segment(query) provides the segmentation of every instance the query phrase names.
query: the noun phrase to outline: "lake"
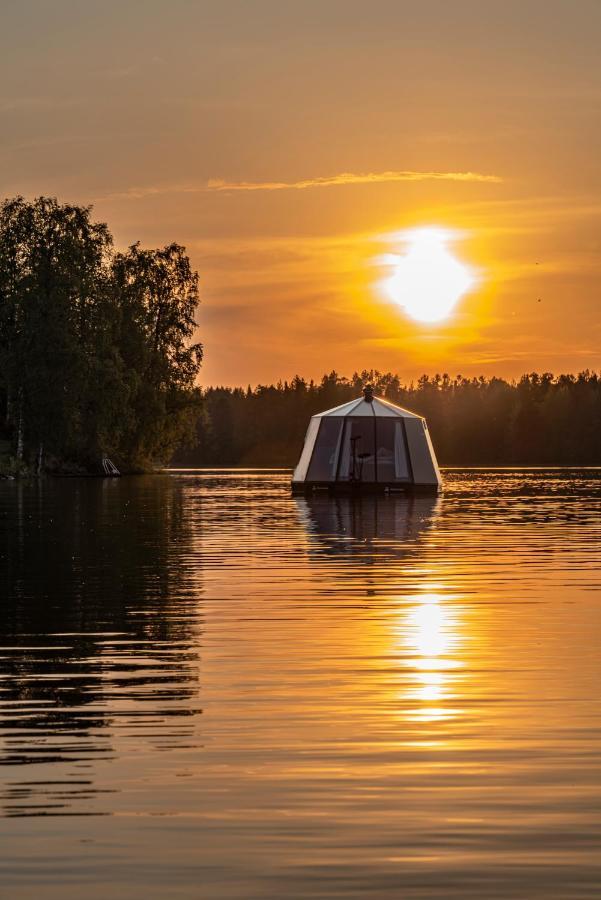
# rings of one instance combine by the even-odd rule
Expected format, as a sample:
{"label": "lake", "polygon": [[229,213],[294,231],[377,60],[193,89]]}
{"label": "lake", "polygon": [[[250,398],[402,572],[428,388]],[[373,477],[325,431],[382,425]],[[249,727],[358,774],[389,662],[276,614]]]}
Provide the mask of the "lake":
{"label": "lake", "polygon": [[189,471],[119,480],[69,479],[0,483],[0,896],[13,899],[187,898],[263,900],[274,898],[598,898],[601,894],[601,609],[601,469],[443,470],[445,493],[439,498],[340,499],[291,497],[287,470]]}

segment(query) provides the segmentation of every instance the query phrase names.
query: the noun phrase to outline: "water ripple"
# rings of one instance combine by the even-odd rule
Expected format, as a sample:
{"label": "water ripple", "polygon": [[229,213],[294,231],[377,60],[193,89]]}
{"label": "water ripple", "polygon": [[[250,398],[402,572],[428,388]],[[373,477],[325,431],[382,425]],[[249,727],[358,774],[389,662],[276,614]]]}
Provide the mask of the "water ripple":
{"label": "water ripple", "polygon": [[601,470],[532,469],[448,470],[441,498],[292,498],[288,471],[183,471],[160,477],[0,484],[0,838],[0,894],[12,898],[272,898],[597,898],[601,892],[599,840],[601,830],[599,661],[601,561]]}

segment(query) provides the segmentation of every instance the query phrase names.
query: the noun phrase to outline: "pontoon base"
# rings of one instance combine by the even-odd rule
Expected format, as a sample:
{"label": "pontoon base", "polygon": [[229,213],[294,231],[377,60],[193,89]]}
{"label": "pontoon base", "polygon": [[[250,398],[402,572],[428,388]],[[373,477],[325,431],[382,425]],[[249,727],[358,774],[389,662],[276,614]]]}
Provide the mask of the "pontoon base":
{"label": "pontoon base", "polygon": [[440,491],[440,487],[436,484],[394,483],[346,482],[291,482],[292,494],[310,495],[315,493],[324,494],[354,496],[352,495],[420,494],[437,495]]}

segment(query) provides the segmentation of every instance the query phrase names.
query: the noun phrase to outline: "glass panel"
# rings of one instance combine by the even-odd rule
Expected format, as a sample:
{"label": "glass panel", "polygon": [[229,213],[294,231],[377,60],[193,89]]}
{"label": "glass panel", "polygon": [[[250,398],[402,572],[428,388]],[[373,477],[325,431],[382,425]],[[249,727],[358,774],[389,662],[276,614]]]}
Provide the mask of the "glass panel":
{"label": "glass panel", "polygon": [[328,481],[335,480],[340,435],[344,419],[325,417],[321,421],[306,481]]}
{"label": "glass panel", "polygon": [[395,427],[398,423],[392,418],[378,418],[376,431],[377,439],[377,478],[378,482],[393,482],[396,476],[395,469]]}
{"label": "glass panel", "polygon": [[409,479],[410,477],[407,457],[407,453],[403,425],[402,421],[396,420],[395,423],[394,453],[395,465],[395,478],[399,480]]}
{"label": "glass panel", "polygon": [[348,480],[351,468],[351,450],[350,437],[351,435],[350,428],[345,419],[345,424],[344,429],[340,454],[340,462],[338,470],[338,480]]}
{"label": "glass panel", "polygon": [[307,471],[312,456],[315,443],[315,438],[320,426],[321,420],[315,418],[311,418],[307,431],[300,459],[294,472],[293,477],[293,481],[303,481],[306,479]]}
{"label": "glass panel", "polygon": [[375,478],[374,455],[374,417],[346,417],[344,433],[342,443],[340,464],[338,474],[338,480],[374,482]]}

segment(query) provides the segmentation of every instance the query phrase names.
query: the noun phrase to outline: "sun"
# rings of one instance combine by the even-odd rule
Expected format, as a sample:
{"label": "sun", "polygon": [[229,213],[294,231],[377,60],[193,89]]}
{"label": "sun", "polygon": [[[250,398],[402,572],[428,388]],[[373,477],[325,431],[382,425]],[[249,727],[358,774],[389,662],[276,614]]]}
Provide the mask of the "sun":
{"label": "sun", "polygon": [[413,319],[423,322],[438,322],[449,316],[458,301],[474,284],[475,278],[470,268],[461,262],[452,254],[447,246],[453,235],[445,230],[434,228],[419,228],[404,234],[407,246],[406,253],[391,260],[395,272],[385,281],[385,290],[392,300],[403,308]]}

